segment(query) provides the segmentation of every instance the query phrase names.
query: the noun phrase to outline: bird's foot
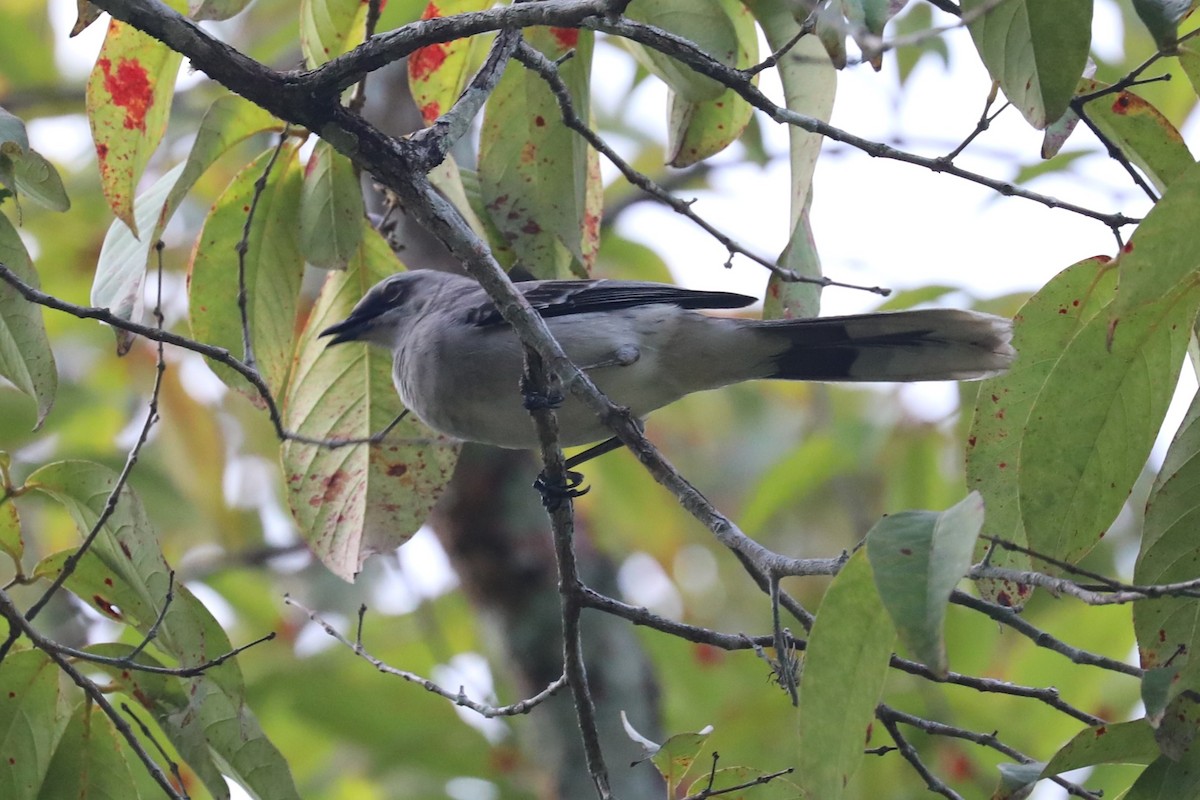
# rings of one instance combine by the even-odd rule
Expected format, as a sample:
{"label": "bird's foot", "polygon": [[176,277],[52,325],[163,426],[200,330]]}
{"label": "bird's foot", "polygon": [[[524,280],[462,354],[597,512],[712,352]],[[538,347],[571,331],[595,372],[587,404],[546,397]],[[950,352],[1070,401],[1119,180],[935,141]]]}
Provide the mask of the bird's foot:
{"label": "bird's foot", "polygon": [[562,392],[554,389],[550,389],[544,392],[534,389],[523,379],[521,388],[524,408],[528,411],[555,409],[560,408],[565,399]]}
{"label": "bird's foot", "polygon": [[585,495],[590,491],[590,486],[580,487],[583,481],[582,473],[575,471],[569,470],[564,473],[564,478],[562,482],[551,481],[544,472],[540,473],[533,485],[541,496],[544,507],[549,511],[556,511],[566,499],[572,499]]}

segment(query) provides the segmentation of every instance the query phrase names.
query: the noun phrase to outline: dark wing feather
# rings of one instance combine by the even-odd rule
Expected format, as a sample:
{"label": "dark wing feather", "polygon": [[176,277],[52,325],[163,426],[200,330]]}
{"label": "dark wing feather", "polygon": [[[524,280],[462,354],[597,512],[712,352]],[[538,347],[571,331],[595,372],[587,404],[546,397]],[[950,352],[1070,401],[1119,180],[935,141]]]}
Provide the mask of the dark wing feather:
{"label": "dark wing feather", "polygon": [[[739,308],[752,304],[757,298],[728,292],[688,290],[667,284],[606,280],[521,281],[515,284],[532,306],[544,318],[595,312],[604,312],[655,304],[668,304],[689,309],[724,309]],[[502,317],[489,300],[470,310],[467,320],[480,327],[502,323]]]}

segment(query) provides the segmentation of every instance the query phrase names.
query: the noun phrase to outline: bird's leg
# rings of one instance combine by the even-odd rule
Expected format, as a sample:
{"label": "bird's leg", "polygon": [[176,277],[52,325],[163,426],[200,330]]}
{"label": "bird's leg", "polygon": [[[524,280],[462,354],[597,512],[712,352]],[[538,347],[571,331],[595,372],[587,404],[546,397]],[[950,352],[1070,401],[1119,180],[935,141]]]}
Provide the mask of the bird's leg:
{"label": "bird's leg", "polygon": [[549,510],[553,510],[567,497],[573,498],[581,496],[590,491],[590,487],[580,488],[584,476],[573,468],[600,456],[619,448],[624,444],[615,435],[565,460],[565,480],[563,484],[557,485],[550,483],[542,471],[533,484],[542,497],[543,503]]}
{"label": "bird's leg", "polygon": [[521,387],[524,408],[529,411],[552,409],[558,409],[563,403],[565,398],[561,391],[554,388],[550,388],[543,392],[534,388],[526,375],[522,374]]}

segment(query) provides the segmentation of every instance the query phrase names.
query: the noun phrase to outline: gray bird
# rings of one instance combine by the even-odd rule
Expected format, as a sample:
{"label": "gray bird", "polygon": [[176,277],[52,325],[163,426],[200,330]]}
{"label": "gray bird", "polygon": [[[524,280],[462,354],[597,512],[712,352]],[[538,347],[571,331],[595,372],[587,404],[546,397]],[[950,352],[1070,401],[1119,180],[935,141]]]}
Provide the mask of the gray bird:
{"label": "gray bird", "polygon": [[[735,309],[756,302],[754,297],[725,292],[689,290],[663,284],[609,280],[554,280],[515,283],[568,355],[614,403],[626,406],[639,418],[690,393],[755,379],[830,381],[914,381],[979,379],[1004,371],[1014,359],[1010,320],[973,311],[937,309],[818,318],[764,321],[705,315],[698,309]],[[470,278],[430,269],[395,274],[372,287],[344,320],[321,331],[331,345],[363,340],[392,350],[394,384],[405,406],[430,428],[458,439],[520,449],[538,447],[537,436],[519,389],[524,354],[518,340],[480,286]],[[611,435],[606,426],[581,401],[569,396],[557,411],[563,446],[586,444]]]}

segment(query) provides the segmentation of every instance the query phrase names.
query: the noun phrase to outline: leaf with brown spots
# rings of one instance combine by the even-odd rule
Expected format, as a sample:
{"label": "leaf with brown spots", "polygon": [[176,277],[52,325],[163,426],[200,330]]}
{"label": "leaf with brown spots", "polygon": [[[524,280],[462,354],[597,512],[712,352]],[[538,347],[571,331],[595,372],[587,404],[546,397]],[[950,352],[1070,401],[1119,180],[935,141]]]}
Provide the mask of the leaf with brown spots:
{"label": "leaf with brown spots", "polygon": [[[1057,360],[1083,325],[1112,301],[1116,274],[1107,258],[1086,259],[1062,271],[1026,302],[1015,318],[1013,345],[1020,355],[1007,373],[980,383],[966,451],[967,487],[982,494],[988,509],[983,534],[1023,545],[1029,544],[1018,500],[1018,478],[1020,473],[1024,431],[1031,409]],[[1028,587],[983,580],[979,585],[984,595],[1007,605],[1022,605],[1030,594]],[[1028,556],[1000,548],[992,553],[992,565],[1027,570],[1031,568]],[[975,554],[980,558],[989,548],[987,542],[981,542]]]}
{"label": "leaf with brown spots", "polygon": [[[538,278],[587,277],[594,261],[601,209],[600,177],[597,156],[582,139],[564,126],[555,98],[542,80],[533,72],[514,66],[507,69],[487,104],[480,136],[479,183],[482,209],[496,229],[503,245],[512,249],[522,264]],[[571,91],[576,111],[587,115],[593,34],[581,31],[573,57],[558,68],[560,74]],[[566,52],[559,39],[547,28],[531,28],[525,34],[527,41],[553,59]]]}
{"label": "leaf with brown spots", "polygon": [[[351,581],[369,555],[393,550],[411,537],[421,525],[450,477],[459,447],[439,438],[411,417],[396,427],[382,445],[360,445],[331,449],[293,441],[283,442],[281,454],[289,504],[301,532],[312,550],[334,574]],[[403,408],[391,383],[391,354],[360,342],[329,348],[315,334],[346,316],[356,301],[379,280],[402,269],[386,242],[375,230],[364,224],[364,243],[345,271],[330,273],[301,335],[290,382],[282,403],[286,427],[311,438],[363,438],[382,430]]]}

